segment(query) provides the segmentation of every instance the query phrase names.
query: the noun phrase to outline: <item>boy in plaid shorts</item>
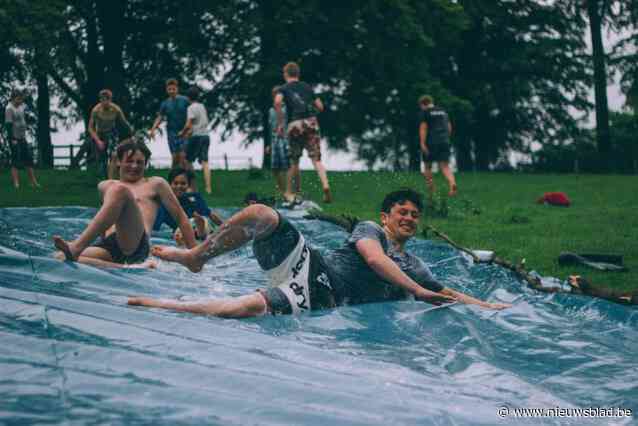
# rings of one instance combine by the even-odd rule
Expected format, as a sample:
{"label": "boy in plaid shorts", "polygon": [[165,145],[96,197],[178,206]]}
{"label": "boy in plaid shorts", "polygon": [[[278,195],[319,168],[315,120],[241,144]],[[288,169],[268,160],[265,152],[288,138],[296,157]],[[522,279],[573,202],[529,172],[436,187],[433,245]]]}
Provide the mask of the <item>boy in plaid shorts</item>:
{"label": "boy in plaid shorts", "polygon": [[274,105],[277,115],[277,131],[280,136],[284,134],[283,106],[285,103],[288,119],[287,132],[290,149],[291,173],[295,180],[296,192],[300,192],[300,179],[299,162],[303,149],[306,149],[321,182],[324,195],[323,201],[329,203],[333,200],[325,168],[321,161],[320,137],[317,116],[318,112],[322,112],[324,107],[319,97],[315,95],[312,87],[308,84],[299,80],[300,72],[299,65],[294,62],[290,62],[284,66],[283,73],[286,83],[279,89],[279,93],[275,96]]}

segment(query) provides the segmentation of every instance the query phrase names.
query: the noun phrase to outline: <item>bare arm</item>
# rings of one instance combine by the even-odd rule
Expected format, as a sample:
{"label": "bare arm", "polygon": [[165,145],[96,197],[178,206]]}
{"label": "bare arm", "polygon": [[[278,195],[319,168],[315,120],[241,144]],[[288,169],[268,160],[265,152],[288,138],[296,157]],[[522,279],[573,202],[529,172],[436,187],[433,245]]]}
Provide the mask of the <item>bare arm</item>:
{"label": "bare arm", "polygon": [[460,302],[466,304],[472,304],[480,306],[485,308],[497,310],[501,310],[512,306],[511,304],[501,303],[492,303],[480,300],[473,297],[460,292],[446,287],[440,292],[453,297]]}
{"label": "bare arm", "polygon": [[426,143],[428,127],[426,122],[421,122],[419,128],[419,140],[421,149],[423,153],[427,153],[428,149]]}
{"label": "bare arm", "polygon": [[324,110],[324,106],[320,98],[316,98],[314,101],[314,105],[316,109],[320,112],[323,112]]}
{"label": "bare arm", "polygon": [[94,114],[95,108],[91,111],[88,126],[88,130],[89,134],[100,150],[104,150],[104,145],[103,140],[102,142],[97,134],[97,133],[95,125]]}
{"label": "bare arm", "polygon": [[164,118],[164,116],[160,114],[158,114],[149,132],[151,138],[154,138],[155,131],[159,126],[163,120]]}
{"label": "bare arm", "polygon": [[131,134],[133,133],[133,128],[132,126],[125,117],[125,116],[122,110],[118,106],[118,116],[119,120],[123,123],[124,126],[126,126]]}
{"label": "bare arm", "polygon": [[192,130],[193,121],[192,118],[188,118],[183,129],[179,132],[179,136],[183,138],[188,136]]}
{"label": "bare arm", "polygon": [[178,225],[178,226],[181,231],[185,245],[190,249],[196,245],[194,233],[187,216],[167,182],[161,178],[157,178],[157,192],[160,198],[161,202]]}
{"label": "bare arm", "polygon": [[435,305],[456,301],[453,296],[443,295],[426,289],[422,287],[403,272],[396,263],[385,254],[381,245],[378,241],[371,239],[363,239],[356,242],[356,249],[366,262],[376,274],[384,280],[413,294],[415,298]]}
{"label": "bare arm", "polygon": [[128,299],[127,305],[151,307],[198,314],[211,315],[228,318],[241,318],[258,316],[266,313],[267,307],[264,297],[260,293],[256,292],[255,293],[234,298],[224,299],[213,299],[202,301],[182,301],[166,299],[157,299],[145,297],[132,297]]}
{"label": "bare arm", "polygon": [[276,112],[277,118],[277,133],[281,134],[283,131],[284,116],[283,111],[282,104],[283,106],[283,96],[280,92],[275,96],[274,103],[274,108]]}

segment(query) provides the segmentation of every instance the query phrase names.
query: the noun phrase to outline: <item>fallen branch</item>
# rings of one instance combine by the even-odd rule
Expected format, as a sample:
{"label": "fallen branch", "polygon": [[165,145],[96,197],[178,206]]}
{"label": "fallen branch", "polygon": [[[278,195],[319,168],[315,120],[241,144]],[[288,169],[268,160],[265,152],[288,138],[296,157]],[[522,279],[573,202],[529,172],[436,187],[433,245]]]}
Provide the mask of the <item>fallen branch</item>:
{"label": "fallen branch", "polygon": [[343,228],[348,232],[352,232],[352,231],[356,225],[360,220],[357,216],[345,215],[336,216],[324,213],[318,210],[311,210],[303,217],[306,219],[313,219],[325,221],[334,224]]}
{"label": "fallen branch", "polygon": [[[594,287],[586,278],[579,276],[569,276],[568,283],[570,286],[570,290],[556,287],[547,287],[543,286],[541,279],[528,273],[521,264],[516,265],[504,259],[495,256],[494,258],[482,263],[493,263],[506,268],[512,271],[532,288],[538,291],[546,293],[566,293],[586,295],[592,297],[600,298],[621,304],[626,304],[638,305],[638,292],[629,293],[616,291]],[[443,233],[439,231],[431,225],[427,225],[426,228],[458,250],[466,253],[470,255],[476,263],[482,262],[472,251],[456,243]]]}

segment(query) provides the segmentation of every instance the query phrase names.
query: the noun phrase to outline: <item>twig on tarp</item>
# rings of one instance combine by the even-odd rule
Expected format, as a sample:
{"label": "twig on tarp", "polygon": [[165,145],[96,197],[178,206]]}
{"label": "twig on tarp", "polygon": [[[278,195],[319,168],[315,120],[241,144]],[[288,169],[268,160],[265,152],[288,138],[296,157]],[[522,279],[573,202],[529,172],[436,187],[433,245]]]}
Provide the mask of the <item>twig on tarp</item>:
{"label": "twig on tarp", "polygon": [[350,215],[341,215],[337,216],[324,213],[318,210],[311,210],[303,216],[306,219],[313,219],[325,221],[334,224],[343,228],[348,232],[352,232],[352,231],[356,225],[360,220],[358,217]]}
{"label": "twig on tarp", "polygon": [[[522,264],[517,265],[496,256],[492,259],[482,263],[493,263],[506,268],[512,271],[532,288],[538,291],[548,293],[566,293],[587,295],[587,296],[605,299],[616,303],[638,305],[638,292],[622,292],[594,287],[589,280],[580,276],[569,276],[568,283],[571,288],[569,291],[558,287],[547,287],[543,286],[540,278],[532,275],[524,269]],[[446,235],[429,224],[425,227],[436,235],[457,249],[470,255],[476,263],[482,262],[472,251],[458,244],[452,240]]]}
{"label": "twig on tarp", "polygon": [[[466,253],[471,256],[475,263],[479,263],[480,259],[473,251],[459,245],[452,240],[445,234],[439,231],[431,225],[426,225],[426,229],[432,231],[435,235],[449,243],[452,246],[458,250]],[[424,230],[423,235],[427,238]]]}

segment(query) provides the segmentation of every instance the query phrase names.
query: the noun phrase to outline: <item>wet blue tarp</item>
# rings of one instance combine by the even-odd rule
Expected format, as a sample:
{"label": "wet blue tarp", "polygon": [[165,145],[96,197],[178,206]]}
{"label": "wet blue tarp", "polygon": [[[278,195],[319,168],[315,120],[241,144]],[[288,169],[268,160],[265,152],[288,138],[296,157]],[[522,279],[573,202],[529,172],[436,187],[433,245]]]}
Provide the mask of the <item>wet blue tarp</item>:
{"label": "wet blue tarp", "polygon": [[[233,296],[249,293],[268,284],[248,247],[215,259],[199,274],[192,274],[179,265],[162,262],[155,271],[101,269],[52,259],[52,234],[73,238],[83,229],[96,210],[82,207],[0,209],[0,424],[241,424],[388,425],[415,424],[630,424],[636,419],[575,417],[513,418],[515,408],[623,408],[638,411],[638,310],[582,296],[541,294],[527,288],[504,269],[489,265],[474,265],[445,243],[418,240],[411,243],[410,249],[428,263],[436,277],[449,286],[481,298],[514,303],[514,307],[500,313],[462,305],[440,308],[412,301],[343,307],[298,317],[282,316],[243,320],[230,320],[125,306],[127,295],[190,299]],[[347,234],[332,224],[295,218],[294,222],[313,245],[325,250],[340,245]],[[171,243],[168,231],[154,236],[153,243]],[[503,420],[498,416],[498,407],[510,407],[510,416]]]}

